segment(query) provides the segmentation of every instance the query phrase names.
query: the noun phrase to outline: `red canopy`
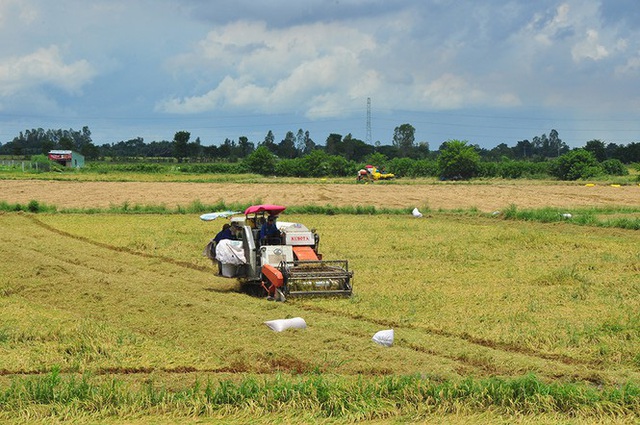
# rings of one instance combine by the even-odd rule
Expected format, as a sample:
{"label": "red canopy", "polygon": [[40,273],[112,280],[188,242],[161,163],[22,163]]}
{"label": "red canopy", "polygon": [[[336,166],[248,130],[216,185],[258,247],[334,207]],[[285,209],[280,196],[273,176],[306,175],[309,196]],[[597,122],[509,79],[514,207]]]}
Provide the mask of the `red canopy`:
{"label": "red canopy", "polygon": [[273,215],[278,214],[284,211],[287,207],[277,205],[267,204],[262,204],[260,205],[254,205],[247,208],[244,213],[246,215],[262,212],[266,212]]}

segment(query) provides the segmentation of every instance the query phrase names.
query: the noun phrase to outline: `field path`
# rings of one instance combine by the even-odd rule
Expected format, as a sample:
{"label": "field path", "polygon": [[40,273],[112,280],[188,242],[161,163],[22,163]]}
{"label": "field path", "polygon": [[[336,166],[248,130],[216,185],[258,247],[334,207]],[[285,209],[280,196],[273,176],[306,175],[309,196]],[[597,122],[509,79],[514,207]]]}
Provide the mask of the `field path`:
{"label": "field path", "polygon": [[212,204],[222,201],[226,203],[247,203],[256,202],[295,205],[375,206],[392,208],[427,207],[434,209],[466,209],[474,207],[481,211],[490,212],[514,204],[520,208],[556,207],[560,208],[616,206],[640,206],[640,186],[613,187],[606,185],[587,186],[574,184],[558,185],[525,183],[503,184],[473,184],[463,183],[429,184],[357,184],[236,183],[144,182],[96,182],[17,180],[0,180],[0,200],[12,203],[26,203],[33,200],[63,208],[78,208],[118,206],[125,203],[145,205],[186,206],[197,199],[205,204]]}

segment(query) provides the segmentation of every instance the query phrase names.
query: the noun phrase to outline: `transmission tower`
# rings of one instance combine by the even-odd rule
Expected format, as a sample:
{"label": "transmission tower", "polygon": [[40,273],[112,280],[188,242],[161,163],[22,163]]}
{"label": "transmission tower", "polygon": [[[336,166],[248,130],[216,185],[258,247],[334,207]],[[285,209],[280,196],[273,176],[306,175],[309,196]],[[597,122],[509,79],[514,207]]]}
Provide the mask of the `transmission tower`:
{"label": "transmission tower", "polygon": [[369,96],[367,99],[367,107],[366,128],[366,133],[365,142],[369,145],[371,145],[372,141],[371,126],[371,99]]}

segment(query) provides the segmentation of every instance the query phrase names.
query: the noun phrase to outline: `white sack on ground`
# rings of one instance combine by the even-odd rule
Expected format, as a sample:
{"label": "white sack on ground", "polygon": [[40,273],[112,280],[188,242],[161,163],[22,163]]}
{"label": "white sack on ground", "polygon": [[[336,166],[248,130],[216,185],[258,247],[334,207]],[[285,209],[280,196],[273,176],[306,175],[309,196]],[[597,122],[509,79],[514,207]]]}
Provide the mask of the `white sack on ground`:
{"label": "white sack on ground", "polygon": [[306,322],[300,316],[295,318],[287,319],[280,319],[263,322],[273,331],[280,332],[287,329],[302,329],[306,328]]}
{"label": "white sack on ground", "polygon": [[414,217],[419,218],[423,216],[421,212],[419,211],[417,207],[413,209],[412,214]]}
{"label": "white sack on ground", "polygon": [[216,249],[216,259],[224,264],[239,265],[246,264],[246,260],[243,247],[242,245],[242,241],[238,241],[225,239],[218,242]]}
{"label": "white sack on ground", "polygon": [[378,344],[389,347],[393,344],[394,337],[394,333],[393,329],[388,329],[390,330],[383,330],[378,332],[373,336],[372,340]]}

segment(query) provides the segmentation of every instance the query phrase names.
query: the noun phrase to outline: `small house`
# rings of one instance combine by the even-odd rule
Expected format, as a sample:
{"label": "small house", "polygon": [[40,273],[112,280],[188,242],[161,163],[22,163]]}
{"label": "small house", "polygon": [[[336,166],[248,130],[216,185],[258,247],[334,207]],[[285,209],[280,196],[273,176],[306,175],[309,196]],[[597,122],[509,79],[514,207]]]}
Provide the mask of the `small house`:
{"label": "small house", "polygon": [[84,156],[78,153],[71,150],[51,150],[48,154],[49,159],[58,163],[66,167],[73,168],[79,168],[84,166],[85,161]]}

